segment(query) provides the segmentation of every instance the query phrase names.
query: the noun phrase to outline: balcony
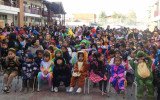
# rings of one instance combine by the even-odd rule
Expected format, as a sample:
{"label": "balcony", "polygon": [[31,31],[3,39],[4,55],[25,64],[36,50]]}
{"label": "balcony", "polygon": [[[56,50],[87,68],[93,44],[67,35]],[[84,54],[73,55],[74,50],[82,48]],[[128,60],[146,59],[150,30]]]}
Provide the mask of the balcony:
{"label": "balcony", "polygon": [[158,12],[160,11],[157,10],[155,11],[154,12],[154,17],[157,17],[158,16]]}
{"label": "balcony", "polygon": [[20,9],[19,9],[17,4],[15,3],[17,2],[10,3],[12,2],[0,1],[0,11],[1,13],[12,14],[18,14],[19,11],[20,13]]}
{"label": "balcony", "polygon": [[39,15],[41,15],[41,10],[36,8],[32,8],[29,6],[24,6],[24,12],[27,13]]}
{"label": "balcony", "polygon": [[44,17],[48,17],[48,11],[45,11],[43,8],[42,13],[43,18]]}
{"label": "balcony", "polygon": [[12,2],[0,1],[0,5],[3,5],[13,7],[18,8],[18,4],[19,3],[15,2],[10,3]]}

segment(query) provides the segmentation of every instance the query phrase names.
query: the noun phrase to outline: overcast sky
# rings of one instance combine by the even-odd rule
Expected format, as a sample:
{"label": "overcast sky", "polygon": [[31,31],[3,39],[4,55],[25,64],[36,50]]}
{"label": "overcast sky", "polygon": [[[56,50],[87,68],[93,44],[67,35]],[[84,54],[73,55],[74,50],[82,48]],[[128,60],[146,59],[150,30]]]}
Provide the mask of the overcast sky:
{"label": "overcast sky", "polygon": [[144,19],[142,18],[146,17],[147,13],[147,9],[153,5],[153,2],[156,0],[47,0],[50,1],[59,1],[63,3],[63,5],[68,17],[70,17],[73,15],[71,14],[78,13],[94,13],[98,15],[101,11],[105,11],[107,15],[111,15],[114,12],[124,13],[124,14],[128,12],[129,10],[133,10],[135,11],[138,18],[139,19]]}

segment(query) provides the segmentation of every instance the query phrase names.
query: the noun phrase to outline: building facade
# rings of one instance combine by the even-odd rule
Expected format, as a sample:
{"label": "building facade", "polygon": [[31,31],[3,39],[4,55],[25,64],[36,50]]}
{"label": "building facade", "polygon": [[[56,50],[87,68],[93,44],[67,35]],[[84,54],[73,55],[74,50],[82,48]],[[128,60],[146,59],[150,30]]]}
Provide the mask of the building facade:
{"label": "building facade", "polygon": [[73,20],[75,21],[84,22],[91,23],[95,23],[96,21],[96,14],[73,14]]}
{"label": "building facade", "polygon": [[[57,16],[60,19],[61,23],[63,23],[65,22],[64,19],[60,18],[62,15],[62,13],[58,13],[58,14],[53,12],[53,9],[50,9],[50,7],[47,7],[46,3],[48,3],[52,4],[51,2],[47,2],[44,0],[0,0],[0,26],[3,27],[4,27],[5,23],[7,23],[9,24],[13,22],[15,25],[16,26],[22,27],[24,25],[30,25],[28,24],[35,25],[43,25],[54,22],[54,19],[57,19]],[[63,8],[62,2],[61,5],[53,5],[55,6]],[[63,11],[63,15],[65,15],[64,9],[62,9]],[[56,2],[55,4],[57,4]]]}
{"label": "building facade", "polygon": [[160,0],[155,0],[153,6],[152,4],[151,13],[151,22],[152,20],[150,27],[151,25],[151,30],[153,30],[156,25],[160,30]]}

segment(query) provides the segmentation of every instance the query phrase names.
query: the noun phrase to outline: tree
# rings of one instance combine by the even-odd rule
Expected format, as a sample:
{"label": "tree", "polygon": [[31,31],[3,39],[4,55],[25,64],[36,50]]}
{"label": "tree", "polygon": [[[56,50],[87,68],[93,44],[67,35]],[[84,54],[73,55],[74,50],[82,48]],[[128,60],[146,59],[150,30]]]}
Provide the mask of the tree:
{"label": "tree", "polygon": [[123,24],[128,25],[135,25],[136,23],[136,17],[137,19],[136,14],[132,9],[130,12],[129,10],[129,13],[125,15],[125,14],[118,13],[114,12],[112,16],[113,20],[114,18],[113,24],[115,25],[123,23]]}
{"label": "tree", "polygon": [[114,22],[112,22],[116,25],[120,23],[124,23],[126,19],[126,16],[120,13],[118,13],[114,12],[112,16],[113,19],[114,17]]}
{"label": "tree", "polygon": [[127,17],[125,23],[125,24],[130,25],[136,25],[136,18],[137,20],[136,14],[132,9],[127,15]]}
{"label": "tree", "polygon": [[99,24],[104,25],[105,25],[107,20],[106,15],[107,14],[103,11],[102,11],[99,16],[99,22],[98,20]]}

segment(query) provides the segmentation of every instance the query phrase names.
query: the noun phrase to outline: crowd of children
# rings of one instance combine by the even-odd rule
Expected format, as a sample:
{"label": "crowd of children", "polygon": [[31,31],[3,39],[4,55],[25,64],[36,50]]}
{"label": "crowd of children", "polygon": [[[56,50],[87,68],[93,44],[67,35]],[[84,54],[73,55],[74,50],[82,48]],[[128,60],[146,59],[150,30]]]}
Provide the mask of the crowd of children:
{"label": "crowd of children", "polygon": [[36,84],[35,79],[38,83],[38,87],[41,87],[44,79],[47,79],[50,88],[53,87],[52,91],[57,92],[62,81],[66,88],[66,92],[73,92],[77,82],[78,84],[78,88],[76,92],[81,93],[85,83],[86,78],[90,79],[94,84],[95,87],[99,82],[99,87],[103,94],[107,94],[107,82],[110,82],[114,89],[119,93],[124,93],[126,84],[132,84],[134,79],[138,86],[138,90],[136,95],[139,99],[143,97],[144,87],[146,87],[148,91],[148,98],[154,98],[154,90],[156,86],[158,90],[157,93],[158,93],[157,100],[160,100],[160,50],[160,32],[156,26],[153,32],[151,32],[147,29],[143,31],[142,30],[126,28],[110,29],[109,25],[106,30],[98,26],[96,29],[93,27],[89,27],[84,25],[73,28],[69,28],[64,26],[26,26],[19,28],[12,23],[12,29],[7,23],[4,29],[0,28],[0,40],[1,38],[0,52],[1,64],[3,68],[4,72],[4,84],[3,91],[9,94],[10,90],[10,86],[15,76],[21,75],[23,78],[23,89],[26,93],[28,87],[31,88]]}

